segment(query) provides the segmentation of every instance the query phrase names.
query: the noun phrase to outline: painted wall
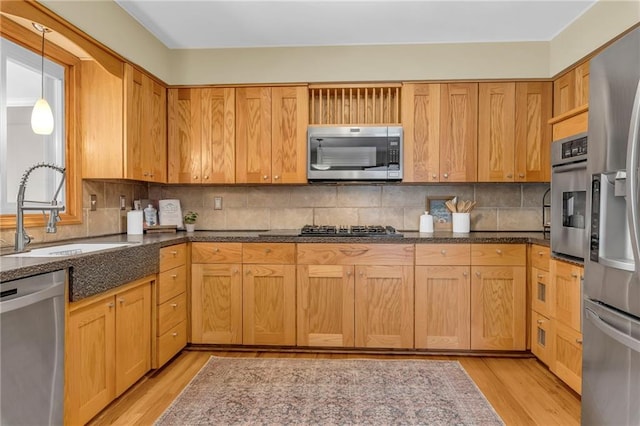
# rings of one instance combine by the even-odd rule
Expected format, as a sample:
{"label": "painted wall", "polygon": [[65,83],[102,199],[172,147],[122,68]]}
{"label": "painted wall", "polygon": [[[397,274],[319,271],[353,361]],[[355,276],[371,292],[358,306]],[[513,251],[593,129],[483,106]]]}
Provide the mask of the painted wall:
{"label": "painted wall", "polygon": [[39,0],[44,5],[131,61],[141,66],[169,84],[193,85],[198,84],[345,81],[463,79],[508,78],[549,78],[640,21],[640,2],[636,0],[601,0],[550,42],[524,43],[488,43],[295,48],[180,50],[169,50],[112,1],[96,0],[73,1]]}

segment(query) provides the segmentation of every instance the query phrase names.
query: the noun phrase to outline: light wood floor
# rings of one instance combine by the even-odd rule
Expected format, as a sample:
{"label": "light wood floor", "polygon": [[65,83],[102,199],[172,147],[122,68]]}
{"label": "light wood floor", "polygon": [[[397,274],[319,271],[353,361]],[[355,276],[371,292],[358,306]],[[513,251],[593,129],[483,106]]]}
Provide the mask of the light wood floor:
{"label": "light wood floor", "polygon": [[502,418],[506,425],[558,425],[567,426],[580,424],[580,397],[566,386],[534,358],[523,359],[483,357],[393,355],[331,354],[255,352],[224,352],[192,351],[185,350],[162,369],[151,373],[136,384],[89,423],[91,425],[151,425],[163,412],[211,356],[246,357],[349,358],[374,358],[441,359],[458,360]]}

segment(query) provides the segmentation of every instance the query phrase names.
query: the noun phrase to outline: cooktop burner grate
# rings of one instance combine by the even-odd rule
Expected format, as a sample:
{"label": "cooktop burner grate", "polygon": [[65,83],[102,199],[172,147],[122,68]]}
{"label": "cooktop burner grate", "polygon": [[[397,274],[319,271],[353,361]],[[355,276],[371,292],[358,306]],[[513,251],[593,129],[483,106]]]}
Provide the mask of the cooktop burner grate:
{"label": "cooktop burner grate", "polygon": [[392,226],[370,225],[364,225],[346,226],[342,225],[338,226],[328,225],[306,225],[301,229],[300,236],[335,236],[374,237],[402,237],[403,235],[399,233]]}

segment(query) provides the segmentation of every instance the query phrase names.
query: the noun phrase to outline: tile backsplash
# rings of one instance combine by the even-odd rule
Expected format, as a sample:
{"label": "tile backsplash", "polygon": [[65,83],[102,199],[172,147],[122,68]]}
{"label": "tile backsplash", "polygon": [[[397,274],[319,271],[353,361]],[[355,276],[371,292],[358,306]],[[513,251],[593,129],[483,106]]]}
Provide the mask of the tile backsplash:
{"label": "tile backsplash", "polygon": [[[47,242],[72,238],[103,235],[126,232],[126,211],[120,209],[120,194],[125,196],[127,209],[131,208],[133,199],[180,199],[183,212],[191,210],[199,213],[196,229],[207,230],[244,230],[295,229],[307,224],[361,225],[372,224],[392,225],[399,230],[418,231],[419,217],[425,210],[427,197],[456,196],[460,199],[475,200],[477,204],[471,215],[471,231],[542,231],[542,198],[549,185],[544,183],[520,184],[435,184],[413,185],[388,184],[343,185],[259,186],[224,186],[148,185],[144,183],[84,180],[83,185],[83,223],[77,225],[59,226],[56,234],[45,234],[44,227],[28,228],[34,242]],[[1,246],[13,246],[14,228],[0,231]],[[222,197],[222,210],[214,210],[214,197]],[[96,194],[97,208],[91,211],[90,194]]]}

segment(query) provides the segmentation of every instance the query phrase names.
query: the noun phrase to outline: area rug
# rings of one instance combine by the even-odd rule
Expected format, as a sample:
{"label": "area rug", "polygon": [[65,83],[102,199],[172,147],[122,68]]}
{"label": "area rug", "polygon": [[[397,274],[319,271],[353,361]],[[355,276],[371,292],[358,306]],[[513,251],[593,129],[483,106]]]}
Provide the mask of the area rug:
{"label": "area rug", "polygon": [[328,360],[280,358],[229,358],[211,357],[205,365],[157,421],[155,425],[273,425],[290,424],[303,425],[322,424],[351,425],[370,424],[461,425],[504,425],[500,418],[458,362],[421,360],[372,360],[358,359]]}

